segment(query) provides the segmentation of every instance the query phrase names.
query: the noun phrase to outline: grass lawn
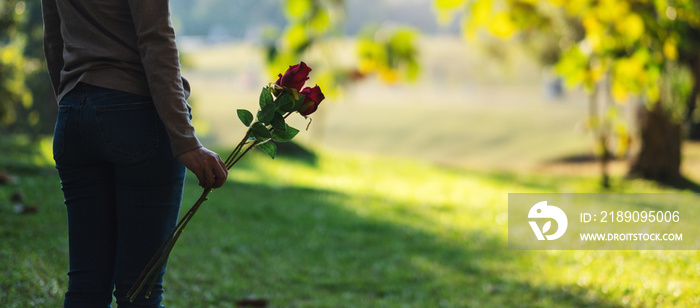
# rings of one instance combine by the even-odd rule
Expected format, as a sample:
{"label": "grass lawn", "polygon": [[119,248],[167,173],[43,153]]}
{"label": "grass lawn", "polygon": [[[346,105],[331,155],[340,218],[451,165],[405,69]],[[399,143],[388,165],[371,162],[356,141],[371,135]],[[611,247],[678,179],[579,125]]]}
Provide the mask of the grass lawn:
{"label": "grass lawn", "polygon": [[[183,234],[170,259],[165,284],[166,307],[233,307],[236,301],[251,297],[268,299],[274,307],[700,307],[700,258],[696,251],[512,251],[507,249],[507,193],[538,192],[600,192],[595,163],[551,163],[552,159],[589,152],[591,142],[575,127],[586,115],[585,97],[573,92],[560,102],[542,103],[536,69],[525,67],[523,76],[504,81],[482,58],[472,57],[477,51],[453,42],[434,41],[423,53],[427,58],[423,76],[436,77],[412,86],[381,86],[370,83],[348,89],[343,97],[329,98],[315,118],[310,132],[301,132],[299,142],[313,151],[305,156],[284,156],[271,160],[258,152],[241,161],[224,187],[213,192]],[[18,177],[14,184],[0,186],[0,307],[60,307],[67,283],[67,226],[58,177],[47,160],[34,160],[20,152],[8,154],[9,147],[1,140],[0,171],[6,168]],[[195,51],[189,58],[193,66],[184,73],[192,83],[195,126],[206,145],[236,143],[243,129],[235,115],[236,108],[254,108],[264,78],[256,50],[249,46],[222,46]],[[622,179],[624,163],[612,163],[612,192],[678,192],[643,181]],[[700,144],[684,146],[684,173],[694,179],[700,179]],[[16,214],[8,200],[16,189],[40,210],[35,214]],[[182,213],[196,200],[201,191],[191,175],[187,180]],[[307,122],[301,121],[292,125],[302,129]],[[46,142],[41,146],[45,153],[51,146]]]}
{"label": "grass lawn", "polygon": [[[319,149],[315,155],[303,158],[283,157],[271,160],[258,154],[247,157],[232,174],[225,187],[214,192],[185,231],[170,260],[166,280],[166,307],[233,307],[236,300],[251,297],[270,299],[272,307],[494,307],[500,306],[579,307],[602,307],[695,306],[700,303],[699,290],[700,273],[697,252],[682,251],[507,251],[507,194],[514,192],[598,192],[596,178],[449,169],[415,161],[345,154]],[[59,307],[67,281],[67,249],[65,214],[57,178],[51,169],[40,168],[34,171],[21,171],[16,184],[0,187],[0,290],[0,307]],[[38,214],[15,215],[6,200],[15,188],[27,195],[27,202],[39,205]],[[631,181],[617,187],[617,191],[640,192],[668,192],[644,181]],[[187,183],[184,208],[194,202],[200,191],[191,176]]]}

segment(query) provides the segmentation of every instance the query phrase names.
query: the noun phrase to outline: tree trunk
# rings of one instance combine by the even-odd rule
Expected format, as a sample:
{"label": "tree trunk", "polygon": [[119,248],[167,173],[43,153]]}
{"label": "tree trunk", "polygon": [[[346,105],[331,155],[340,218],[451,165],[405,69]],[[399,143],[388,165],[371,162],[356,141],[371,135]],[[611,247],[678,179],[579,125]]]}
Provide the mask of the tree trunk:
{"label": "tree trunk", "polygon": [[638,154],[632,161],[628,175],[631,177],[637,177],[656,181],[665,184],[675,186],[682,185],[685,179],[680,175],[681,153],[681,126],[673,122],[670,117],[661,107],[658,101],[651,110],[643,109],[643,114],[640,120],[640,134],[641,148]]}
{"label": "tree trunk", "polygon": [[600,158],[601,176],[601,186],[604,188],[610,188],[610,179],[608,167],[611,157],[612,159],[612,155],[607,147],[607,136],[604,132],[599,135],[599,144],[602,151]]}
{"label": "tree trunk", "polygon": [[698,57],[691,57],[688,61],[688,66],[691,72],[693,80],[693,85],[691,93],[687,101],[685,117],[685,123],[687,127],[688,139],[693,140],[700,140],[700,123],[696,122],[693,115],[694,115],[697,104],[697,100],[700,95],[700,56]]}

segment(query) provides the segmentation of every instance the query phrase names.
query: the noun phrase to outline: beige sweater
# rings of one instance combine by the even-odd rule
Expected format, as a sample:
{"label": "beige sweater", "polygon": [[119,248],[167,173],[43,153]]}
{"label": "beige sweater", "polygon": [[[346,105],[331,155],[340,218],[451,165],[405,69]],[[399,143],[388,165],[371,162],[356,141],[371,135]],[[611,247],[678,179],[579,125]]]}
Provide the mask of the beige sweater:
{"label": "beige sweater", "polygon": [[152,96],[157,112],[168,130],[174,156],[202,146],[194,134],[194,129],[189,120],[191,108],[186,100],[189,95],[189,84],[180,74],[180,66],[174,31],[170,19],[169,0],[42,0],[44,27],[44,49],[51,79],[58,102],[79,82],[140,95]]}

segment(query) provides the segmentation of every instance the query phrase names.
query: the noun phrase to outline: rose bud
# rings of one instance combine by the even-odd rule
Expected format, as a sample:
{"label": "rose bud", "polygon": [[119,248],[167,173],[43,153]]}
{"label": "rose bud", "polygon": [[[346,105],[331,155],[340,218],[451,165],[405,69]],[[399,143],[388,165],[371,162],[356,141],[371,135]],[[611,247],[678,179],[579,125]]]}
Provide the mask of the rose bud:
{"label": "rose bud", "polygon": [[299,93],[305,96],[304,100],[298,111],[301,115],[306,116],[311,114],[317,110],[318,106],[325,97],[320,88],[316,84],[316,86],[312,88],[308,87],[305,88]]}
{"label": "rose bud", "polygon": [[296,89],[299,93],[304,85],[305,81],[309,79],[308,74],[313,69],[309,68],[303,61],[299,64],[290,66],[288,70],[283,74],[278,74],[279,78],[275,83],[280,86]]}

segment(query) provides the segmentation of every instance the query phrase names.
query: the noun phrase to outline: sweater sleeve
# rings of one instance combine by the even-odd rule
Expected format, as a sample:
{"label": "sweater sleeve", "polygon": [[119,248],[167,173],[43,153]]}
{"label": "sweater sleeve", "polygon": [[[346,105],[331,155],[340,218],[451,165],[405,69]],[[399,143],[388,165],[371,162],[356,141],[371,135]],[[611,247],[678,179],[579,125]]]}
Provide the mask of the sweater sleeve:
{"label": "sweater sleeve", "polygon": [[189,86],[180,73],[179,55],[175,41],[175,33],[170,19],[169,0],[130,0],[128,1],[137,37],[137,45],[148,83],[149,88],[157,111],[165,125],[170,139],[174,156],[202,146],[195,135],[194,128],[190,122],[190,107],[186,100],[189,93]]}
{"label": "sweater sleeve", "polygon": [[48,68],[49,76],[54,90],[54,94],[58,94],[60,82],[60,74],[64,64],[63,57],[63,47],[64,43],[61,34],[61,23],[56,4],[56,0],[42,0],[42,16],[44,24],[44,51]]}

